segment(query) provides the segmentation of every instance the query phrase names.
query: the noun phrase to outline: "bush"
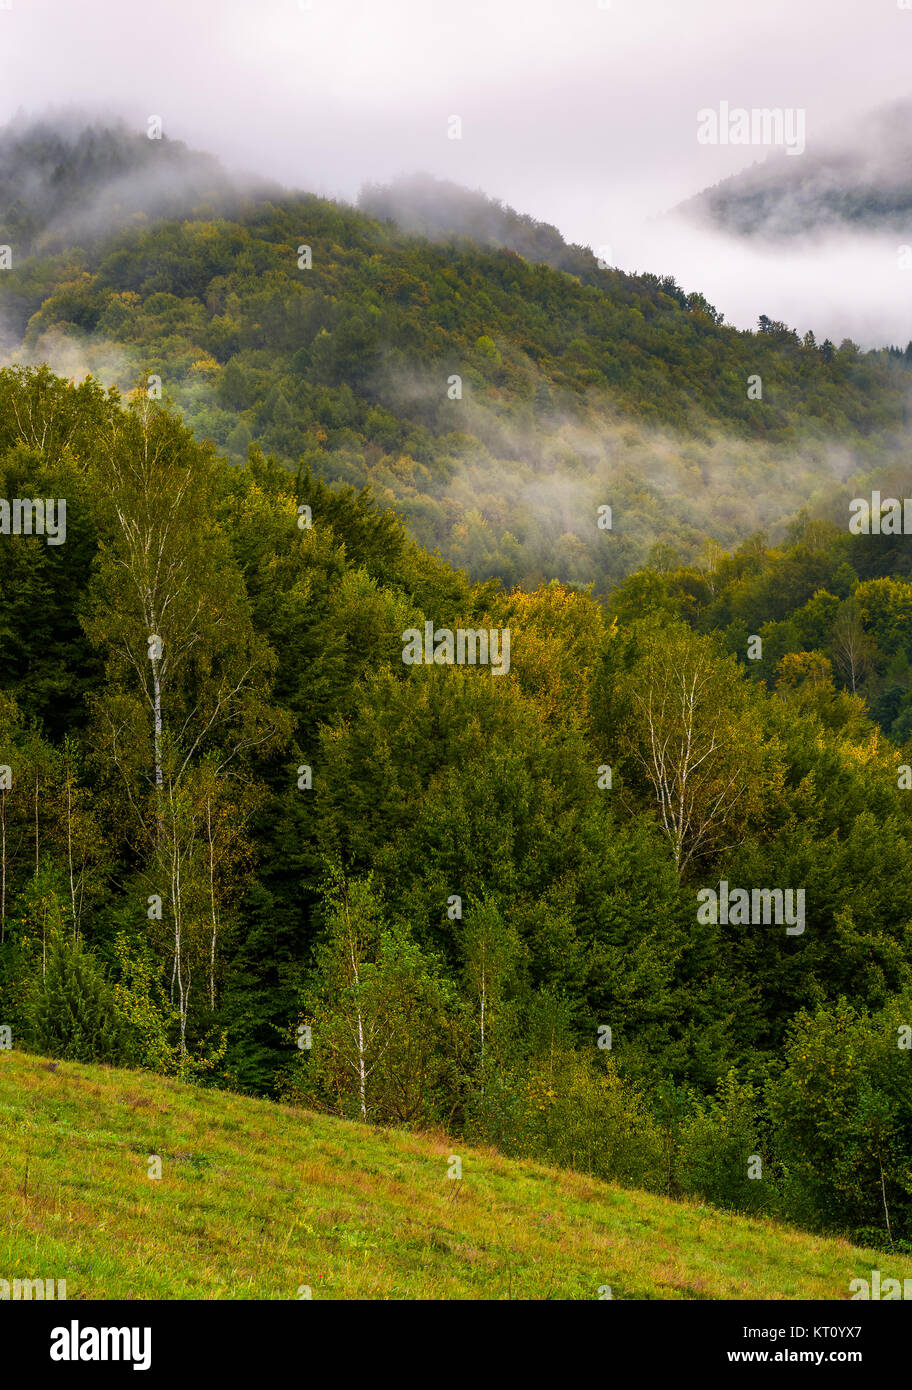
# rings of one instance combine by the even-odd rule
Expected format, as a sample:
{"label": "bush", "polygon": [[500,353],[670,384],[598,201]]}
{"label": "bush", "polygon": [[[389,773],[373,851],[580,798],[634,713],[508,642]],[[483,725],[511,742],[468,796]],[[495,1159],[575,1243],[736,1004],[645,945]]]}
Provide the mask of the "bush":
{"label": "bush", "polygon": [[856,1010],[845,1000],[798,1015],[788,1034],[785,1070],[770,1087],[769,1109],[777,1130],[777,1145],[819,1227],[850,1231],[870,1242],[872,1231],[880,1231],[880,1242],[888,1245],[912,1238],[912,1094],[908,1040],[912,1014],[912,997],[899,995],[878,1015]]}
{"label": "bush", "polygon": [[663,1184],[663,1138],[639,1094],[621,1081],[612,1058],[604,1055],[596,1061],[572,1052],[561,1052],[533,1072],[528,1078],[526,1094],[527,1104],[524,1148],[531,1156],[624,1184],[658,1192]]}
{"label": "bush", "polygon": [[733,1070],[719,1082],[716,1095],[698,1104],[682,1125],[676,1167],[677,1184],[686,1193],[699,1196],[718,1206],[744,1212],[768,1210],[775,1205],[775,1190],[760,1140],[753,1087],[739,1084]]}

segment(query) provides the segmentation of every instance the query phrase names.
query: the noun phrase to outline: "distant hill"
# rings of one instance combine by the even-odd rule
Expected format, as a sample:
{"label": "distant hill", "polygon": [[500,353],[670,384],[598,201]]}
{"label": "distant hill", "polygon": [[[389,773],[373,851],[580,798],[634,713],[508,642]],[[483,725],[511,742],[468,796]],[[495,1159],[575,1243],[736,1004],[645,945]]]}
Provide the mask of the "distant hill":
{"label": "distant hill", "polygon": [[472,191],[453,182],[439,179],[429,174],[418,174],[386,185],[366,184],[359,197],[358,206],[371,217],[394,222],[407,233],[438,241],[458,242],[465,239],[481,249],[505,248],[533,261],[576,275],[585,283],[602,284],[602,279],[595,255],[588,247],[568,244],[556,227],[521,213],[480,191]]}
{"label": "distant hill", "polygon": [[223,205],[236,191],[216,158],[190,150],[181,142],[166,138],[152,139],[121,124],[107,124],[62,117],[31,122],[19,119],[8,127],[0,144],[0,240],[15,245],[19,255],[52,251],[87,240],[96,241],[132,221],[185,214],[205,200]]}
{"label": "distant hill", "polygon": [[717,227],[741,236],[788,238],[842,229],[848,231],[907,231],[912,208],[912,102],[901,102],[872,113],[855,128],[816,146],[811,140],[802,156],[792,157],[779,151],[684,202],[679,210],[687,216],[705,219]]}
{"label": "distant hill", "polygon": [[[912,353],[860,353],[854,343],[802,340],[787,325],[764,318],[760,333],[740,332],[697,290],[686,292],[671,276],[601,269],[590,250],[566,245],[556,229],[451,184],[421,178],[363,192],[360,208],[282,189],[232,186],[213,160],[143,134],[89,125],[63,131],[43,125],[12,128],[0,142],[0,220],[13,265],[0,276],[0,341],[7,362],[45,362],[68,379],[91,372],[124,388],[154,378],[191,427],[235,460],[256,443],[293,469],[302,460],[327,481],[372,486],[382,502],[395,508],[417,540],[475,576],[531,585],[554,578],[604,591],[662,547],[665,559],[695,560],[708,536],[732,547],[760,528],[779,535],[785,519],[818,493],[890,456],[905,425]],[[595,525],[603,505],[614,508],[610,532]]]}

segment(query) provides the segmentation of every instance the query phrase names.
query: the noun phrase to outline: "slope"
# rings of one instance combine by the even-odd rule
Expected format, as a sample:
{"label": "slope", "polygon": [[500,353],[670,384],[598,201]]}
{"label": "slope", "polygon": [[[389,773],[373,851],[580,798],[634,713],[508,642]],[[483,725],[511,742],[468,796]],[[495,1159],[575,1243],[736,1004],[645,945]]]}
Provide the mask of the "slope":
{"label": "slope", "polygon": [[[377,496],[402,516],[414,538],[476,577],[530,586],[554,578],[604,591],[647,559],[655,543],[695,561],[707,536],[731,547],[761,527],[776,531],[791,512],[833,483],[835,439],[840,477],[902,451],[910,363],[843,344],[804,342],[779,322],[753,334],[731,328],[699,292],[687,293],[670,277],[605,269],[587,249],[566,247],[556,231],[482,199],[448,193],[437,213],[484,241],[512,238],[529,257],[432,228],[439,241],[429,241],[354,208],[299,193],[248,189],[232,203],[212,195],[208,173],[195,201],[180,184],[183,212],[167,221],[150,221],[148,189],[169,188],[189,157],[163,141],[138,138],[144,152],[132,183],[121,168],[132,146],[116,144],[118,177],[103,183],[103,215],[86,208],[57,224],[52,248],[33,255],[34,236],[19,234],[0,181],[0,226],[7,225],[13,263],[0,278],[0,328],[12,360],[45,361],[67,378],[93,371],[102,379],[162,391],[195,430],[236,461],[255,443],[293,467],[302,458],[327,481],[372,485]],[[32,164],[69,188],[91,144],[86,133],[71,138],[73,172],[56,141],[10,136],[6,158],[20,186]],[[385,218],[403,196],[396,188],[367,198]],[[107,217],[113,187],[128,225]],[[603,504],[613,508],[613,530],[596,525]]]}
{"label": "slope", "polygon": [[799,158],[789,158],[781,149],[687,200],[677,209],[690,217],[703,218],[733,234],[744,237],[762,236],[780,240],[837,231],[845,233],[886,232],[895,236],[905,230],[912,205],[912,144],[909,136],[910,102],[900,101],[868,113],[864,119],[814,144]]}
{"label": "slope", "polygon": [[[452,1148],[444,1136],[380,1130],[149,1075],[1,1052],[0,1065],[0,1278],[66,1278],[69,1299],[153,1298],[295,1299],[307,1285],[315,1298],[446,1299],[478,1298],[595,1299],[606,1284],[616,1299],[847,1299],[850,1279],[869,1276],[873,1266],[896,1278],[912,1277],[912,1258],[880,1255],[762,1221],[607,1185],[577,1174],[506,1159],[493,1151],[459,1147],[463,1177],[447,1180]],[[150,1154],[162,1160],[161,1179],[147,1177]]]}

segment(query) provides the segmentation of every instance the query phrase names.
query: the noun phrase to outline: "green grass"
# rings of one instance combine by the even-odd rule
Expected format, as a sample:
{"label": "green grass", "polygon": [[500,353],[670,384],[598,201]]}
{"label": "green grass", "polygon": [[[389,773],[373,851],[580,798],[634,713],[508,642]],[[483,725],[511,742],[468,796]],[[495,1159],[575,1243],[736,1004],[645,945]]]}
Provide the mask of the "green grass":
{"label": "green grass", "polygon": [[[306,1284],[315,1298],[431,1299],[594,1298],[609,1284],[616,1299],[848,1299],[850,1280],[877,1268],[896,1278],[912,1277],[912,1259],[856,1249],[844,1241],[815,1237],[772,1223],[637,1192],[426,1134],[385,1131],[146,1074],[0,1051],[0,1278],[66,1278],[69,1299],[295,1299]],[[462,1156],[462,1181],[447,1178],[449,1155]],[[148,1155],[162,1158],[162,1179],[148,1177]]]}

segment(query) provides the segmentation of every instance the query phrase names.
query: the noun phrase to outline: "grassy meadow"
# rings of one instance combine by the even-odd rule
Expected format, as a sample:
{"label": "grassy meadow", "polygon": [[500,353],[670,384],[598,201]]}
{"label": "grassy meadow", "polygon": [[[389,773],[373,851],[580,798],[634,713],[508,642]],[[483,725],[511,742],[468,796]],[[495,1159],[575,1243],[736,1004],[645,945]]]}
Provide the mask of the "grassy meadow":
{"label": "grassy meadow", "polygon": [[[768,1222],[655,1196],[448,1142],[444,1135],[381,1130],[259,1100],[195,1087],[150,1074],[48,1060],[15,1051],[0,1054],[0,1278],[66,1278],[68,1299],[295,1299],[305,1297],[343,1299],[598,1299],[609,1285],[614,1299],[848,1299],[850,1280],[878,1268],[895,1277],[912,1277],[912,1259],[856,1249],[843,1240],[819,1238]],[[447,1178],[452,1155],[462,1158],[462,1180]],[[161,1158],[162,1178],[149,1178],[149,1155]]]}

